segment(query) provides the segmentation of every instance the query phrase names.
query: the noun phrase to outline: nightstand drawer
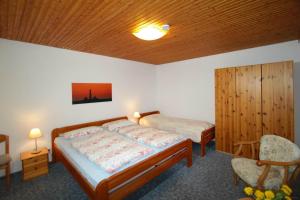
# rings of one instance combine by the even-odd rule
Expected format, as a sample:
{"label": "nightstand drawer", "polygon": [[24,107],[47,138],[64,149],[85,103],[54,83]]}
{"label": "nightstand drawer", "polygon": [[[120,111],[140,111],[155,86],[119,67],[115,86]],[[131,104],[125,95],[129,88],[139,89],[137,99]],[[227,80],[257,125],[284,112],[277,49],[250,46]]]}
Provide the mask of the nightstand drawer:
{"label": "nightstand drawer", "polygon": [[48,166],[43,166],[45,167],[37,168],[33,168],[32,170],[28,171],[24,171],[23,178],[25,180],[27,180],[41,175],[49,173],[48,172]]}
{"label": "nightstand drawer", "polygon": [[42,170],[42,168],[48,168],[48,164],[47,161],[45,162],[40,162],[36,164],[28,165],[24,165],[24,169],[23,169],[25,173],[30,173],[30,172]]}
{"label": "nightstand drawer", "polygon": [[48,159],[47,156],[49,155],[45,154],[47,155],[42,155],[31,158],[24,160],[23,161],[24,167],[27,166],[33,165],[43,162],[47,163]]}

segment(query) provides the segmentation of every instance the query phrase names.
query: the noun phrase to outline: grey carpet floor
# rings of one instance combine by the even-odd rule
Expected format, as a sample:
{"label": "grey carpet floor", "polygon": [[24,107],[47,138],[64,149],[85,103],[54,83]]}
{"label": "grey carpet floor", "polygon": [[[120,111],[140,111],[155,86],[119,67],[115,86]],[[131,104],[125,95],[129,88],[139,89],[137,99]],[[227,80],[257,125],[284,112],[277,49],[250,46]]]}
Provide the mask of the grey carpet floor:
{"label": "grey carpet floor", "polygon": [[[126,198],[128,200],[134,200],[138,199],[145,200],[179,200],[183,199],[188,200],[235,200],[244,196],[242,192],[244,186],[241,182],[237,187],[233,184],[232,180],[231,163],[230,165],[231,156],[214,151],[214,146],[212,143],[208,149],[207,157],[201,158],[199,155],[199,145],[193,145],[193,167],[187,168],[184,161],[174,166],[164,173],[154,179]],[[49,174],[44,176],[39,177],[30,181],[23,182],[21,179],[21,173],[16,173],[12,175],[12,183],[9,191],[5,190],[3,177],[0,180],[0,199],[6,200],[10,199],[17,200],[50,200],[54,199],[58,200],[62,199],[83,200],[87,199],[86,195],[62,164],[56,163],[51,165]]]}

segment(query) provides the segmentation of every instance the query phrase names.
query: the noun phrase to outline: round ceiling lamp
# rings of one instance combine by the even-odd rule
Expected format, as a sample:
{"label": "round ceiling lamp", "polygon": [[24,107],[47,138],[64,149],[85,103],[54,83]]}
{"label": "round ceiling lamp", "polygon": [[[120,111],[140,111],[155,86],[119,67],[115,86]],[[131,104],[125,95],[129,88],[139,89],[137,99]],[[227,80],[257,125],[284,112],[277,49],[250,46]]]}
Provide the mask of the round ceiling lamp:
{"label": "round ceiling lamp", "polygon": [[163,36],[167,34],[167,33],[170,28],[171,27],[167,24],[160,26],[155,24],[151,24],[149,25],[145,25],[139,28],[135,31],[134,30],[133,35],[140,39],[149,41],[156,40],[163,37]]}

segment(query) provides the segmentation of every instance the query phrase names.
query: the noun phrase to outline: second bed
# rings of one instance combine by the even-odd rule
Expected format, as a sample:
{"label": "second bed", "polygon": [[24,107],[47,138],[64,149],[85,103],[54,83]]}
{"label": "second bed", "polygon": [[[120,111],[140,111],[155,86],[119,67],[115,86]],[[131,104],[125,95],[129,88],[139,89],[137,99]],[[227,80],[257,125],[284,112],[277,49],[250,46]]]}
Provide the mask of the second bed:
{"label": "second bed", "polygon": [[213,140],[215,136],[215,125],[205,121],[187,119],[179,118],[168,116],[162,114],[158,111],[154,111],[147,113],[141,114],[141,118],[139,121],[139,125],[146,127],[151,127],[166,131],[173,132],[180,134],[192,140],[192,141],[201,145],[201,156],[205,156],[206,152],[206,146],[209,142]]}

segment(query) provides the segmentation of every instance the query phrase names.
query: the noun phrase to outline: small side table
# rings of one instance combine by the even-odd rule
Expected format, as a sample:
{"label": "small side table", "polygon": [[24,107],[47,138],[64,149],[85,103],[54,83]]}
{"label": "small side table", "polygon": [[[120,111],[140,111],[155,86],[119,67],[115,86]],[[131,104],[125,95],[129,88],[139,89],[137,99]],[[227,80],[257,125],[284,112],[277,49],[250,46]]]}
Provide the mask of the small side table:
{"label": "small side table", "polygon": [[34,154],[30,152],[31,151],[21,153],[20,157],[22,162],[23,176],[23,180],[27,180],[46,174],[48,174],[48,149],[46,148],[42,148],[40,153]]}

